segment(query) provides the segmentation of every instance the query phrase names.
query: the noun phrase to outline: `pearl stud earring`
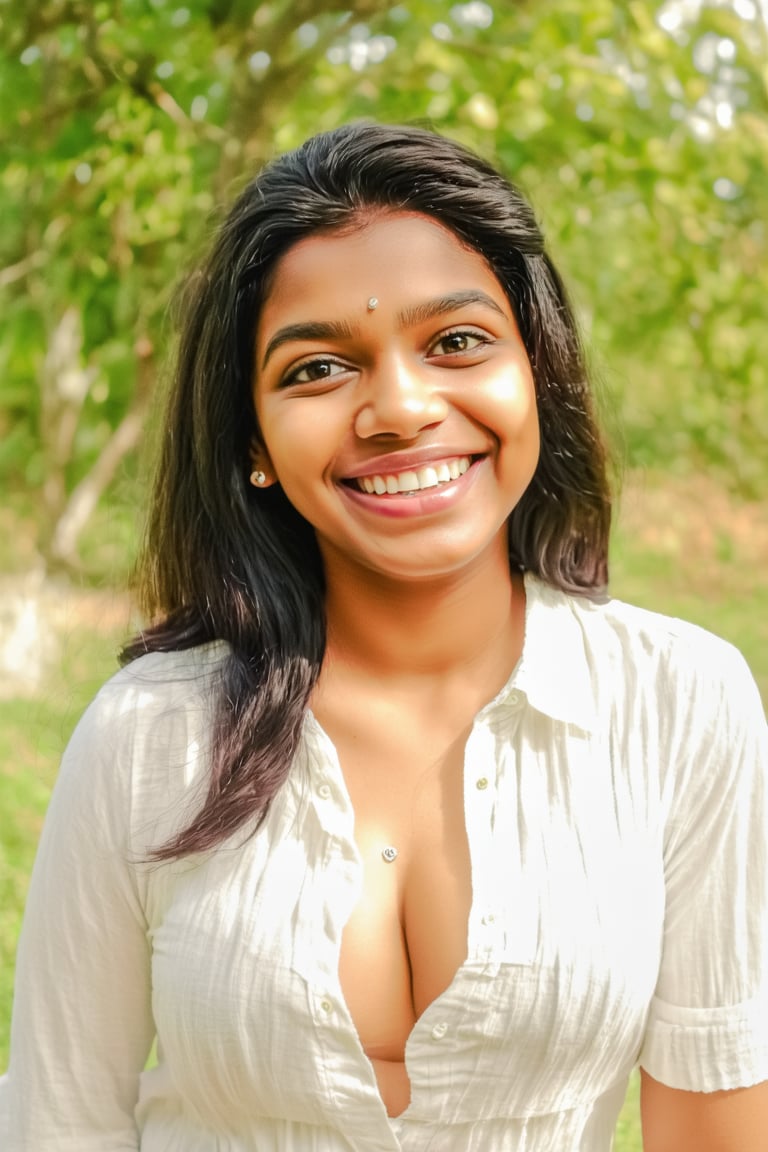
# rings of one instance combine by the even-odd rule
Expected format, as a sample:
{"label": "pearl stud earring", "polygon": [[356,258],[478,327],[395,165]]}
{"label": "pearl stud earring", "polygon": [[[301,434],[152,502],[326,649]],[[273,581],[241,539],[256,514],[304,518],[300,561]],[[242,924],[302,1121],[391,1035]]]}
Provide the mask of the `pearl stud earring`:
{"label": "pearl stud earring", "polygon": [[253,470],[250,475],[250,483],[255,486],[263,486],[266,481],[266,474],[260,470]]}

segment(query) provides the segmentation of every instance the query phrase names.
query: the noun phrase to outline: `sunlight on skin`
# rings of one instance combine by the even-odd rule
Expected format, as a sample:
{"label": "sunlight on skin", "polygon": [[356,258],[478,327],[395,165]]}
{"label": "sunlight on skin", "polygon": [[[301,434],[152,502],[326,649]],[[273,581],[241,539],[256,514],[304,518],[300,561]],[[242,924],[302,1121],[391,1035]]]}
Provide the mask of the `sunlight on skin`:
{"label": "sunlight on skin", "polygon": [[768,1144],[768,1081],[748,1088],[708,1093],[675,1090],[656,1081],[646,1073],[641,1073],[641,1108],[644,1152],[764,1152]]}

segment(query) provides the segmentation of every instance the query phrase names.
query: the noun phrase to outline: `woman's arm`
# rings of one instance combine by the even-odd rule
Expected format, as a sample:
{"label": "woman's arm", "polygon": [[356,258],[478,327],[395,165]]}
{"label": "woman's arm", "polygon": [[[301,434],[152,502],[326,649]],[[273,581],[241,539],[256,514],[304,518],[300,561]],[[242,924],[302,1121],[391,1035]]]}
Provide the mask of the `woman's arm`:
{"label": "woman's arm", "polygon": [[752,1087],[707,1093],[685,1091],[667,1087],[642,1071],[641,1076],[641,1108],[644,1152],[764,1152],[768,1147],[768,1080]]}
{"label": "woman's arm", "polygon": [[131,795],[131,731],[135,711],[124,695],[108,685],[81,720],[62,761],[35,863],[18,951],[9,1072],[0,1085],[0,1146],[4,1152],[136,1152],[139,1145],[134,1116],[140,1077],[153,1036],[150,1000],[149,946],[130,839]]}
{"label": "woman's arm", "polygon": [[674,723],[677,734],[667,750],[668,814],[665,832],[666,904],[661,968],[640,1058],[642,1073],[641,1105],[645,1152],[761,1152],[768,1149],[768,797],[768,731],[758,690],[741,657],[729,646],[691,632],[689,657],[667,687],[675,706]]}

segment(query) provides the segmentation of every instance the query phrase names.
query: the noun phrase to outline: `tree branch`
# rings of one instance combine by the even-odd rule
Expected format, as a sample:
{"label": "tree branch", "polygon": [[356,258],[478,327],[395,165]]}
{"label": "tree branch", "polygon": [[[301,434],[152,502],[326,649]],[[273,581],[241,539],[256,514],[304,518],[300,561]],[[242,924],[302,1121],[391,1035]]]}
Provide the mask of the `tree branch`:
{"label": "tree branch", "polygon": [[39,250],[30,254],[19,261],[0,270],[0,288],[5,287],[23,278],[31,272],[45,264],[48,258],[45,252]]}
{"label": "tree branch", "polygon": [[46,560],[70,569],[80,568],[77,546],[81,534],[94,512],[102,496],[113,480],[123,459],[139,445],[150,406],[154,376],[151,344],[145,337],[136,342],[136,352],[138,359],[138,382],[131,405],[103,447],[92,467],[71,492],[53,530]]}

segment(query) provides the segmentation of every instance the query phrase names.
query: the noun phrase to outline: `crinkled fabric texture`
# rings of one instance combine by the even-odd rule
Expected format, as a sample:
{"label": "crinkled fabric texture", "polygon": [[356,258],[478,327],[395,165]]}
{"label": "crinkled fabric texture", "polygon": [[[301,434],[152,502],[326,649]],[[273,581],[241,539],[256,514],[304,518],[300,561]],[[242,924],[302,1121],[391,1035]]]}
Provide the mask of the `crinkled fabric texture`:
{"label": "crinkled fabric texture", "polygon": [[[212,711],[224,646],[143,658],[113,677],[86,712],[65,754],[38,853],[20,942],[10,1068],[0,1087],[0,1146],[4,1152],[587,1152],[608,1152],[629,1072],[638,1061],[656,1078],[673,1087],[709,1092],[768,1080],[768,757],[765,720],[753,680],[735,649],[695,627],[624,605],[570,597],[527,578],[526,646],[505,689],[477,715],[466,749],[464,791],[473,888],[467,959],[452,983],[417,1022],[406,1048],[412,1103],[398,1120],[388,1119],[341,993],[337,964],[342,930],[360,890],[361,864],[353,837],[353,814],[334,748],[311,714],[288,782],[256,835],[239,834],[215,851],[179,862],[147,866],[141,859],[188,820],[205,793]],[[159,1065],[142,1071],[156,1032]]]}

